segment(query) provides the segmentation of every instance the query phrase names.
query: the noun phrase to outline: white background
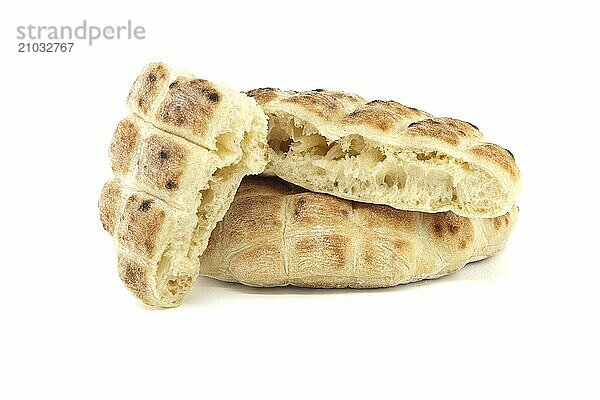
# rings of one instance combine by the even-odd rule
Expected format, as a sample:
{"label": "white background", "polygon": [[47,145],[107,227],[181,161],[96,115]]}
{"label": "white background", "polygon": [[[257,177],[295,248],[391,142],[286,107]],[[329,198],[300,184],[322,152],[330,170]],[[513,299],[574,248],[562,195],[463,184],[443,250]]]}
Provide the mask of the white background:
{"label": "white background", "polygon": [[[556,6],[550,2],[455,3],[352,1],[334,5],[321,1],[226,4],[219,1],[189,4],[111,1],[93,3],[21,2],[3,6],[1,18],[2,137],[0,150],[2,227],[0,351],[0,398],[233,398],[342,398],[599,398],[598,255],[600,223],[597,211],[599,112],[598,12],[581,1]],[[438,115],[458,117],[474,123],[493,141],[513,151],[523,174],[520,221],[504,253],[439,280],[377,291],[278,289],[254,289],[201,278],[184,305],[174,310],[152,310],[140,304],[123,287],[116,273],[113,244],[98,222],[96,203],[102,183],[111,176],[106,149],[116,124],[126,112],[124,101],[133,79],[145,63],[158,60],[192,71],[198,76],[225,82],[239,90],[268,86],[295,89],[330,88],[356,92],[368,99],[395,99]],[[145,41],[98,41],[92,46],[77,41],[71,54],[17,54],[17,25],[79,25],[84,18],[94,25],[120,25],[130,19],[147,29]]]}

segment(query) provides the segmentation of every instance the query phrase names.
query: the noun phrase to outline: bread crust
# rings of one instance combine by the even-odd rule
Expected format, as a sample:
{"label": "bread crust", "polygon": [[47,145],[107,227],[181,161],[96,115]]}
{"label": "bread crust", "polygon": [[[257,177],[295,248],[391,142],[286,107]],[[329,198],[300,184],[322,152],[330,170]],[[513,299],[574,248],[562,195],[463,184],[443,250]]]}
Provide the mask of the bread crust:
{"label": "bread crust", "polygon": [[461,217],[450,212],[426,213],[399,210],[388,206],[355,202],[320,193],[310,192],[276,178],[246,177],[243,182],[228,212],[213,232],[206,250],[201,257],[201,274],[225,281],[239,282],[251,286],[293,286],[328,288],[372,288],[393,286],[416,281],[435,278],[457,271],[467,263],[494,255],[503,249],[516,221],[518,210],[516,206],[502,216],[490,219]]}
{"label": "bread crust", "polygon": [[103,186],[98,204],[102,226],[114,237],[117,251],[117,265],[120,278],[131,292],[148,305],[166,307],[178,306],[193,286],[199,271],[198,257],[206,247],[210,233],[229,206],[243,176],[262,172],[266,164],[266,117],[254,100],[223,85],[211,82],[172,70],[161,62],[147,65],[136,79],[128,96],[129,113],[117,126],[109,150],[109,157],[115,177]]}
{"label": "bread crust", "polygon": [[[393,101],[374,100],[368,102],[358,95],[333,91],[317,90],[304,92],[288,91],[270,88],[262,88],[249,91],[270,118],[270,151],[267,172],[312,191],[327,193],[346,199],[387,205],[400,209],[429,212],[452,211],[459,215],[470,217],[493,217],[505,214],[514,204],[520,188],[520,173],[512,153],[498,145],[484,141],[483,135],[475,125],[455,119],[435,117],[428,113]],[[368,186],[345,187],[334,180],[339,179],[324,162],[333,152],[331,147],[345,139],[359,138],[369,145],[362,149],[378,149],[380,159],[393,159],[396,167],[406,166],[406,175],[386,186],[383,178]],[[447,178],[446,197],[418,198],[409,192],[423,191],[425,185],[410,187],[415,168],[421,168],[427,176],[430,157],[441,158],[455,166],[455,172]],[[300,155],[293,159],[288,148],[298,142],[299,129],[307,129],[306,136],[317,134],[324,137],[316,153]],[[272,122],[286,119],[288,128],[296,137],[284,142],[272,140],[275,135]],[[491,190],[480,202],[477,187],[482,182],[488,182]],[[357,175],[362,167],[348,164],[342,168],[347,175]],[[418,161],[406,160],[406,157],[419,157]],[[402,154],[405,158],[398,157],[399,162],[391,156]],[[346,159],[357,155],[346,152]],[[308,170],[307,166],[312,169],[304,175],[299,171]],[[335,160],[346,161],[341,154]],[[364,165],[368,169],[374,165]]]}

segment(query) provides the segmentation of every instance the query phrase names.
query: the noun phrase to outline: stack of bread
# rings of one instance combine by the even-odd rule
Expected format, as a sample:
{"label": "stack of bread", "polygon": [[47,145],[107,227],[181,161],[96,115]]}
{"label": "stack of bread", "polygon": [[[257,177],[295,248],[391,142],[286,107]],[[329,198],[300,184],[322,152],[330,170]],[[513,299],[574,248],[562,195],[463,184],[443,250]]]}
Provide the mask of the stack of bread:
{"label": "stack of bread", "polygon": [[[115,178],[104,185],[99,204],[101,220],[106,230],[113,235],[117,249],[119,275],[127,287],[146,304],[164,307],[179,305],[199,275],[261,287],[277,286],[378,288],[440,277],[462,268],[467,263],[485,258],[503,250],[519,211],[515,204],[521,177],[512,154],[500,146],[485,142],[480,131],[473,124],[449,118],[439,118],[393,101],[366,101],[357,95],[320,89],[307,92],[284,91],[268,88],[239,93],[221,85],[173,71],[161,63],[148,64],[134,83],[128,98],[129,115],[118,125],[109,151]],[[241,177],[262,172],[262,177]]]}

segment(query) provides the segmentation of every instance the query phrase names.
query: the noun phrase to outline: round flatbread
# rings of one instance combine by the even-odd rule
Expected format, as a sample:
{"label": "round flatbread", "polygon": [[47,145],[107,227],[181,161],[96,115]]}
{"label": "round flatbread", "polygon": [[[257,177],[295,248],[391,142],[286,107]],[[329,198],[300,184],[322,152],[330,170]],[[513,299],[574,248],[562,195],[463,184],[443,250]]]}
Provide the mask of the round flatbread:
{"label": "round flatbread", "polygon": [[398,210],[391,207],[350,201],[325,194],[310,192],[275,178],[247,177],[243,181],[228,212],[212,233],[208,247],[200,258],[201,274],[221,280],[238,282],[251,286],[276,286],[377,288],[436,278],[458,270],[467,263],[489,257],[503,249],[516,221],[518,210],[516,206],[502,216],[487,219],[460,217],[451,212],[431,213]]}

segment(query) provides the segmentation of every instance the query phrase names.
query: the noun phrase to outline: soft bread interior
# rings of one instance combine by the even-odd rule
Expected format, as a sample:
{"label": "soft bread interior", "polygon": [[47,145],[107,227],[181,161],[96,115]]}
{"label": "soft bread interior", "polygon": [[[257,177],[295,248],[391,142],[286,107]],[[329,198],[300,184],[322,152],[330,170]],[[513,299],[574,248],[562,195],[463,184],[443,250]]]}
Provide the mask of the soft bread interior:
{"label": "soft bread interior", "polygon": [[[243,177],[248,174],[256,174],[264,171],[265,159],[264,136],[260,133],[264,131],[264,121],[255,118],[250,132],[246,132],[241,143],[237,147],[242,154],[241,159],[238,163],[218,169],[209,180],[209,187],[201,192],[202,201],[199,206],[196,214],[198,221],[191,240],[190,258],[197,259],[207,246],[210,234],[218,222],[222,220],[232,201]],[[223,151],[220,147],[218,151]]]}
{"label": "soft bread interior", "polygon": [[291,182],[311,190],[331,193],[343,198],[389,205],[409,210],[440,211],[450,210],[463,215],[502,213],[507,201],[507,193],[503,192],[501,183],[488,172],[477,166],[436,151],[423,152],[416,149],[396,148],[376,143],[354,133],[335,140],[329,140],[308,122],[286,114],[276,115],[270,114],[268,143],[270,148],[270,164],[269,171]]}
{"label": "soft bread interior", "polygon": [[[222,134],[217,141],[217,149],[216,154],[225,165],[215,171],[209,180],[208,187],[201,191],[198,197],[200,201],[195,214],[183,219],[178,226],[178,230],[164,252],[157,266],[157,279],[156,286],[158,290],[161,303],[166,306],[179,304],[193,286],[199,270],[199,258],[207,246],[210,235],[215,226],[224,216],[232,201],[242,179],[246,174],[262,172],[265,163],[264,134],[264,122],[256,117],[249,131],[243,133],[243,138],[240,144],[240,138],[230,134]],[[193,229],[190,224],[195,225]]]}
{"label": "soft bread interior", "polygon": [[200,193],[202,200],[195,215],[189,215],[180,219],[177,229],[173,234],[170,241],[157,264],[156,277],[156,286],[160,301],[164,306],[175,305],[180,303],[193,286],[198,272],[198,258],[206,247],[210,233],[219,219],[221,210],[226,209],[230,191],[235,192],[236,184],[236,177],[235,170],[242,170],[237,165],[223,168],[216,171],[211,178],[209,187]]}
{"label": "soft bread interior", "polygon": [[163,307],[179,304],[194,285],[195,281],[195,266],[192,260],[188,257],[183,256],[191,249],[190,242],[190,238],[188,232],[192,232],[196,219],[189,215],[185,224],[180,224],[177,230],[161,256],[157,264],[155,287],[157,291],[156,296]]}

